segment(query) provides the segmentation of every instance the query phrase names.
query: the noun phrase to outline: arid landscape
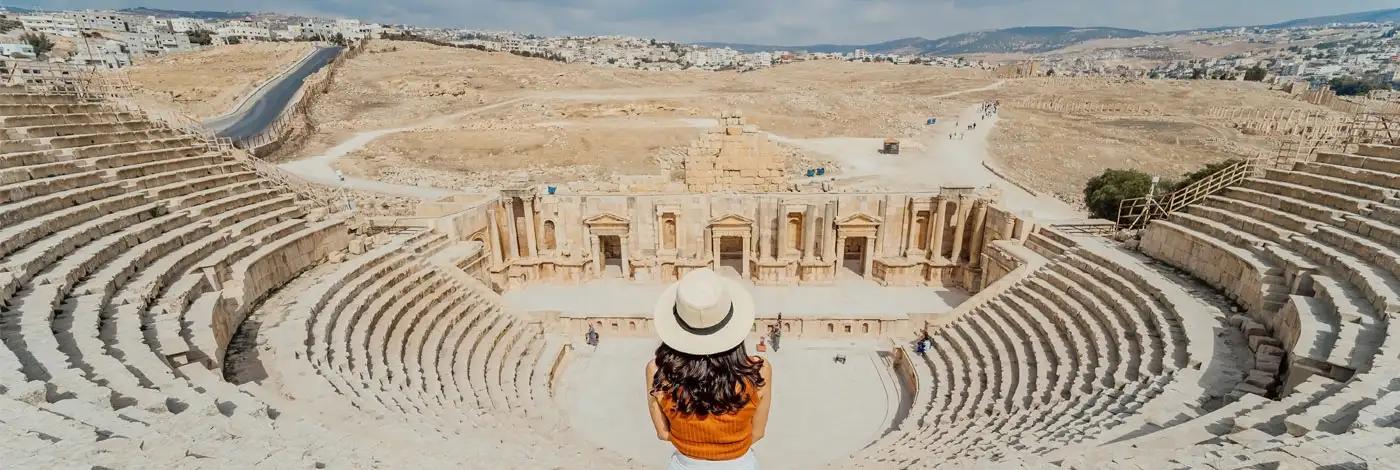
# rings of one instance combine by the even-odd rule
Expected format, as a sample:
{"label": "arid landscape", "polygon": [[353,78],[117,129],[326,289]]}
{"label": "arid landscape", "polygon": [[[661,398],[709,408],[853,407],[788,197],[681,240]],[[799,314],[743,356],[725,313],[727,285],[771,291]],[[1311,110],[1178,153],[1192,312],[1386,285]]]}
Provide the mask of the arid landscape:
{"label": "arid landscape", "polygon": [[1089,78],[1061,79],[1022,79],[985,96],[1003,101],[999,131],[990,137],[992,159],[1015,180],[1068,201],[1079,201],[1084,182],[1108,168],[1136,169],[1168,178],[1199,169],[1203,164],[1276,151],[1280,136],[1248,135],[1208,116],[1210,108],[1298,109],[1325,113],[1327,109],[1295,100],[1262,84],[1225,81],[1108,80]]}
{"label": "arid landscape", "polygon": [[[674,182],[687,147],[725,111],[741,111],[748,123],[772,135],[786,155],[794,177],[816,166],[829,169],[837,190],[919,186],[909,182],[925,171],[940,173],[937,160],[961,130],[953,126],[968,108],[982,102],[1001,102],[999,120],[985,138],[986,163],[1015,184],[1071,204],[1080,204],[1083,183],[1105,168],[1133,168],[1170,178],[1212,162],[1275,151],[1280,136],[1248,135],[1208,115],[1211,109],[1226,107],[1325,111],[1258,83],[1049,77],[1002,80],[989,71],[834,61],[799,62],[747,73],[694,71],[660,72],[604,68],[408,41],[377,40],[342,66],[328,92],[317,97],[296,137],[269,159],[294,161],[335,151],[327,164],[347,175],[390,183],[478,193],[501,184],[573,184],[576,189],[619,190],[618,181]],[[129,72],[146,96],[197,116],[217,115],[306,52],[306,45],[259,43],[154,59]],[[863,159],[880,159],[873,150],[883,138],[903,139],[911,165],[888,164],[842,181],[842,167],[860,167]],[[1065,50],[1069,53],[1130,44],[1129,40],[1103,40]],[[928,118],[940,118],[939,126],[926,126]]]}
{"label": "arid landscape", "polygon": [[304,57],[312,48],[310,43],[257,42],[203,50],[198,52],[148,58],[137,63],[127,71],[127,76],[140,93],[133,97],[146,106],[167,107],[196,119],[205,119],[228,113],[261,84]]}
{"label": "arid landscape", "polygon": [[[318,98],[310,113],[313,132],[271,157],[282,162],[318,155],[360,137],[333,165],[346,174],[393,183],[475,191],[501,184],[607,183],[622,175],[645,175],[662,180],[672,179],[686,147],[725,110],[741,110],[749,123],[773,135],[790,154],[792,170],[826,166],[836,175],[854,160],[880,158],[872,151],[879,138],[901,138],[916,156],[943,143],[964,110],[981,102],[1001,101],[1000,121],[987,137],[988,162],[1016,183],[1075,205],[1084,182],[1104,168],[1129,167],[1171,177],[1223,159],[1273,151],[1276,137],[1246,135],[1204,115],[1213,107],[1316,108],[1260,84],[1202,81],[1130,81],[1089,78],[1043,78],[998,80],[987,71],[826,61],[795,63],[756,72],[653,72],[599,68],[404,41],[375,41],[342,68],[330,92]],[[889,186],[874,178],[860,178],[838,187],[853,189]],[[936,163],[906,167],[907,172],[936,171]],[[942,118],[937,129],[925,125],[927,118]]]}

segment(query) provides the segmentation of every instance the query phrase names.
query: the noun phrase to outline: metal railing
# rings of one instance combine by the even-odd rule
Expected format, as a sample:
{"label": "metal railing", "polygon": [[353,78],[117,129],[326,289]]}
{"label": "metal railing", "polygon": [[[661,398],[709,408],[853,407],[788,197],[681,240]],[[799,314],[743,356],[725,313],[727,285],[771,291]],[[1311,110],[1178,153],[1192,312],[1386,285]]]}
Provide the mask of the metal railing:
{"label": "metal railing", "polygon": [[[1353,116],[1350,127],[1352,134],[1347,137],[1339,137],[1330,129],[1320,128],[1292,139],[1280,139],[1273,155],[1258,154],[1227,166],[1206,177],[1166,194],[1127,199],[1120,201],[1116,223],[1119,230],[1134,230],[1144,228],[1153,220],[1165,217],[1224,189],[1239,184],[1249,178],[1263,176],[1266,169],[1289,169],[1299,162],[1311,161],[1320,152],[1332,151],[1343,152],[1353,143],[1365,143],[1356,137],[1357,121],[1361,117]],[[1400,137],[1400,119],[1396,119],[1395,129]],[[1382,129],[1390,129],[1382,125]]]}
{"label": "metal railing", "polygon": [[1118,230],[1134,230],[1144,228],[1150,221],[1160,218],[1197,202],[1228,187],[1236,185],[1247,179],[1263,174],[1264,158],[1254,157],[1236,162],[1184,187],[1160,196],[1150,195],[1143,197],[1120,200],[1117,219]]}

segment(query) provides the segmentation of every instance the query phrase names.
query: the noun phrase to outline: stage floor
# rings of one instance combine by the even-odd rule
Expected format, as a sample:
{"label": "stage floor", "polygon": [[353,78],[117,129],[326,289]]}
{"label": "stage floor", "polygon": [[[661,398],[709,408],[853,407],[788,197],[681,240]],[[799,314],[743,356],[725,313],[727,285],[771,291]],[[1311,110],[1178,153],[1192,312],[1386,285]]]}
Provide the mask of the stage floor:
{"label": "stage floor", "polygon": [[[744,280],[754,297],[758,316],[767,318],[781,313],[786,317],[798,318],[809,317],[871,319],[882,318],[899,319],[911,314],[934,314],[947,312],[970,296],[962,290],[934,287],[884,287],[873,281],[857,278],[847,278],[822,286],[755,286]],[[506,292],[502,295],[506,307],[518,312],[558,312],[567,316],[650,316],[657,298],[667,285],[659,282],[641,282],[618,279],[600,279],[577,284],[532,283]]]}
{"label": "stage floor", "polygon": [[[847,456],[879,438],[899,413],[903,402],[891,368],[877,350],[878,340],[788,340],[779,352],[762,353],[774,366],[773,402],[767,436],[753,447],[763,469],[811,469]],[[674,448],[656,438],[647,413],[644,365],[652,358],[657,340],[630,338],[605,338],[596,350],[585,345],[570,352],[570,359],[556,386],[556,397],[573,427],[580,434],[600,446],[634,459],[651,468],[663,468]],[[835,354],[844,354],[848,360],[843,364],[832,361]]]}

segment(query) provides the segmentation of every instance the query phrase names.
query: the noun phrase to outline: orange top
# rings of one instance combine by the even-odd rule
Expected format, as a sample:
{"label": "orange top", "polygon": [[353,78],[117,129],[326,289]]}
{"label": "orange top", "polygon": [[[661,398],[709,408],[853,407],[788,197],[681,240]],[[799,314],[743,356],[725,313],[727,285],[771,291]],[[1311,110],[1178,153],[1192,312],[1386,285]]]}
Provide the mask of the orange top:
{"label": "orange top", "polygon": [[668,394],[662,393],[659,398],[661,409],[669,424],[670,440],[681,454],[694,459],[717,461],[737,459],[747,453],[753,442],[753,421],[758,402],[758,388],[748,384],[748,402],[735,413],[720,415],[708,415],[703,418],[693,415],[681,414]]}

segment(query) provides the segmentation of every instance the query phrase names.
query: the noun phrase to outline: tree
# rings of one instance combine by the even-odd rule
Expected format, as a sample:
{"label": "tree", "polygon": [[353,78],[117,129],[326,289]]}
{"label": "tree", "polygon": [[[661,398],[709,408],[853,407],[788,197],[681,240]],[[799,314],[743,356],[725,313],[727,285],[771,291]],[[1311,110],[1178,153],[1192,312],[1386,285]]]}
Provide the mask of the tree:
{"label": "tree", "polygon": [[0,18],[0,33],[5,33],[22,27],[22,22],[9,18]]}
{"label": "tree", "polygon": [[1267,74],[1267,72],[1261,65],[1255,65],[1246,71],[1244,77],[1244,81],[1263,81]]}
{"label": "tree", "polygon": [[1086,204],[1095,217],[1110,220],[1116,220],[1119,206],[1122,200],[1145,196],[1151,185],[1151,176],[1140,171],[1109,169],[1088,181],[1085,185],[1083,192]]}
{"label": "tree", "polygon": [[211,45],[213,40],[211,32],[206,30],[188,30],[186,33],[191,43],[199,45]]}
{"label": "tree", "polygon": [[236,45],[241,44],[242,41],[240,37],[235,36],[231,36],[226,38],[226,44],[231,45]]}
{"label": "tree", "polygon": [[32,33],[26,32],[19,37],[20,42],[29,44],[35,51],[36,55],[41,56],[45,56],[54,48],[54,43],[45,33]]}
{"label": "tree", "polygon": [[1190,79],[1196,80],[1204,78],[1205,74],[1205,70],[1200,68],[1194,68],[1191,73]]}
{"label": "tree", "polygon": [[1375,77],[1359,78],[1349,76],[1333,78],[1328,84],[1337,95],[1342,96],[1347,96],[1364,95],[1375,89],[1389,89],[1390,87]]}
{"label": "tree", "polygon": [[1178,190],[1207,177],[1229,166],[1242,162],[1242,160],[1237,158],[1232,158],[1222,161],[1208,164],[1198,170],[1189,173],[1183,174],[1180,180],[1170,184],[1163,185],[1164,189],[1160,192],[1164,193]]}
{"label": "tree", "polygon": [[330,38],[330,42],[331,42],[339,46],[344,46],[348,43],[345,37],[342,33],[337,32],[334,36]]}

